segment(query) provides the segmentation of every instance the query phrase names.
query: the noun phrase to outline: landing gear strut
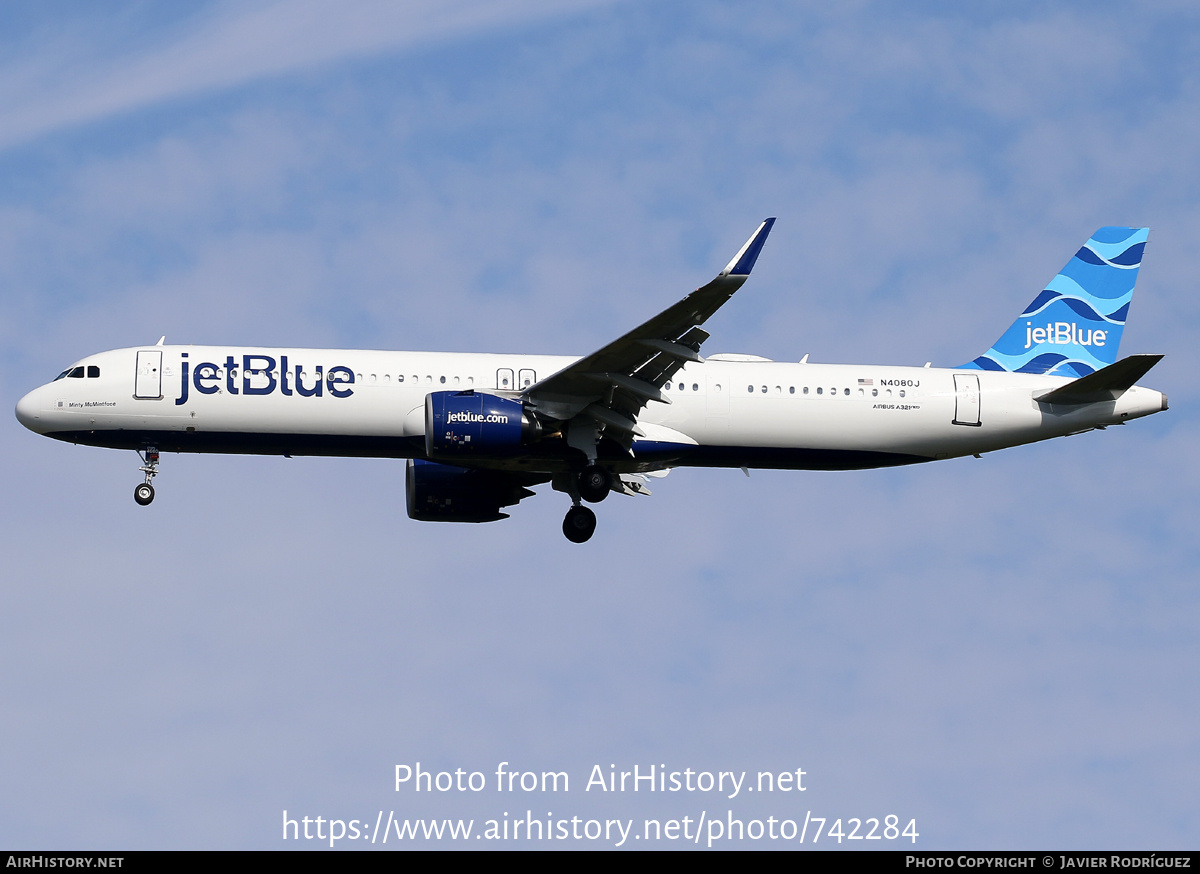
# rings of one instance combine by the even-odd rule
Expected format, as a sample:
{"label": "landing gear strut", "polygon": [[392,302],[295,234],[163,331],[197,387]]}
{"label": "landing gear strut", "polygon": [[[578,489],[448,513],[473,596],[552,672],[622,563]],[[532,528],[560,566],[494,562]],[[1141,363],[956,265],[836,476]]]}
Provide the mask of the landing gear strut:
{"label": "landing gear strut", "polygon": [[155,492],[151,480],[158,474],[159,452],[156,446],[147,446],[144,453],[138,453],[144,464],[139,468],[145,475],[145,481],[134,488],[134,501],[141,506],[149,505],[154,499]]}
{"label": "landing gear strut", "polygon": [[588,508],[581,505],[574,505],[568,512],[563,523],[563,533],[572,543],[583,543],[591,538],[595,530],[597,522],[594,512]]}

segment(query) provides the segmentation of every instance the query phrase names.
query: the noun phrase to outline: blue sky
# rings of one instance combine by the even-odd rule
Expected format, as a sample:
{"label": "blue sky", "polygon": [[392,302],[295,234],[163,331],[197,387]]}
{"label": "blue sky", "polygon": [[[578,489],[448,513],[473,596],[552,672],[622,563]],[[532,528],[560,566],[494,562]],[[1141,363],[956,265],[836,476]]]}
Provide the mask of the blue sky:
{"label": "blue sky", "polygon": [[[780,217],[749,284],[711,323],[707,351],[751,352],[785,360],[955,365],[983,352],[1094,229],[1107,224],[1153,227],[1122,351],[1167,354],[1145,382],[1169,394],[1172,411],[1119,429],[914,469],[850,473],[679,471],[656,483],[653,499],[605,501],[596,538],[579,548],[560,537],[563,496],[545,492],[493,526],[432,526],[405,518],[402,464],[387,460],[166,457],[149,512],[128,499],[138,468],[133,455],[44,441],[12,421],[3,431],[5,585],[0,588],[0,844],[10,847],[279,848],[281,810],[348,819],[393,809],[405,816],[495,817],[510,807],[573,816],[696,817],[702,808],[744,816],[917,817],[923,848],[1151,848],[1195,846],[1200,764],[1195,526],[1198,494],[1194,265],[1200,196],[1200,18],[1188,4],[885,4],[557,3],[309,3],[115,4],[8,4],[0,17],[0,388],[8,404],[88,352],[153,342],[589,353],[712,277],[765,215]],[[810,790],[797,798],[566,797],[418,796],[391,791],[394,765],[419,761],[439,768],[567,770],[581,786],[592,766],[807,770]]]}

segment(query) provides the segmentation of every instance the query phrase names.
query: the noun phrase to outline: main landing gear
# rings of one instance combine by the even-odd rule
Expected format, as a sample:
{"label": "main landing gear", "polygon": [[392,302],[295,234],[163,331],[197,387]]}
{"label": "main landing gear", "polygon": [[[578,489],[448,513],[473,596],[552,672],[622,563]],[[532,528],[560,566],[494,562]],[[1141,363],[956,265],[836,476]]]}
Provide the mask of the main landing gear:
{"label": "main landing gear", "polygon": [[595,530],[597,522],[595,513],[587,507],[580,505],[574,505],[568,512],[563,523],[563,531],[568,540],[574,543],[583,543],[591,538]]}
{"label": "main landing gear", "polygon": [[562,489],[570,492],[574,504],[566,515],[563,524],[563,533],[573,543],[583,543],[590,539],[594,533],[597,523],[596,514],[589,508],[581,505],[581,500],[596,504],[606,498],[612,486],[612,475],[606,469],[595,464],[588,464],[573,481],[568,480],[569,485]]}
{"label": "main landing gear", "polygon": [[590,464],[579,474],[578,481],[579,490],[581,498],[590,503],[598,503],[606,498],[611,488],[611,476],[607,470],[595,464]]}
{"label": "main landing gear", "polygon": [[143,466],[139,468],[145,475],[145,481],[136,486],[134,492],[134,501],[141,506],[147,506],[154,500],[155,492],[151,480],[158,474],[159,454],[157,447],[147,446],[144,453],[138,453],[143,462]]}

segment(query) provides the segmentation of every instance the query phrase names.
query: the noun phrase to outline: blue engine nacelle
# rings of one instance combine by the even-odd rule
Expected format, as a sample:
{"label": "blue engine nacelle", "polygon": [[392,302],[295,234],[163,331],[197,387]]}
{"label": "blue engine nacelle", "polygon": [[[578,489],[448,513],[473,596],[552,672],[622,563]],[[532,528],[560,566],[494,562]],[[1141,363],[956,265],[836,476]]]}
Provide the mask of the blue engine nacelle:
{"label": "blue engine nacelle", "polygon": [[539,429],[520,401],[468,390],[460,392],[434,392],[426,396],[425,429],[426,455],[430,457],[504,457],[517,454],[523,446],[536,439]]}
{"label": "blue engine nacelle", "polygon": [[501,472],[471,469],[418,459],[410,459],[407,464],[406,479],[406,498],[408,517],[419,521],[486,522],[507,518],[500,510],[534,494],[511,477]]}

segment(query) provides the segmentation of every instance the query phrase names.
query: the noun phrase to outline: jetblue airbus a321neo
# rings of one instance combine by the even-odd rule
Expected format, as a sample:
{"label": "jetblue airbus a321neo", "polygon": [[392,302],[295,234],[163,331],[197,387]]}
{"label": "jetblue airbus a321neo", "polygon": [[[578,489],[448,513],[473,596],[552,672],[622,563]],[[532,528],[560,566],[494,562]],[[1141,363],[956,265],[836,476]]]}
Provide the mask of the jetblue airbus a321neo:
{"label": "jetblue airbus a321neo", "polygon": [[135,501],[149,505],[162,451],[407,458],[407,514],[422,521],[485,522],[507,518],[503,511],[546,482],[572,498],[562,529],[573,542],[587,542],[596,527],[596,514],[582,502],[599,503],[610,493],[647,495],[646,479],[685,466],[835,470],[875,468],[972,455],[1118,424],[1167,409],[1163,393],[1135,385],[1163,356],[1116,357],[1149,229],[1105,227],[1094,234],[988,351],[963,366],[945,368],[777,362],[751,355],[699,355],[709,335],[701,326],[745,283],[775,220],[767,219],[715,279],[618,339],[582,358],[535,355],[186,346],[157,345],[103,352],[82,359],[18,401],[16,418],[37,433],[68,442],[138,451],[146,478],[135,487]]}

